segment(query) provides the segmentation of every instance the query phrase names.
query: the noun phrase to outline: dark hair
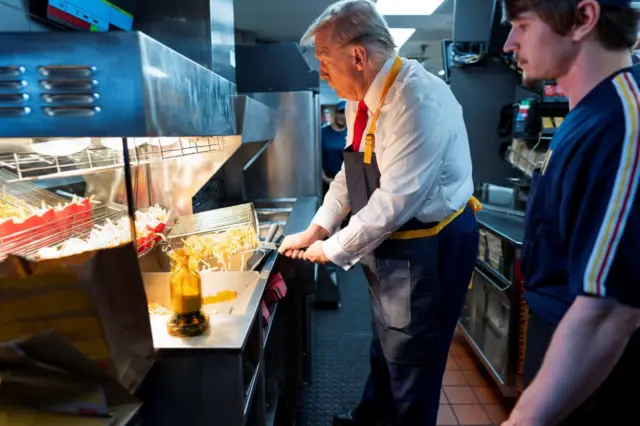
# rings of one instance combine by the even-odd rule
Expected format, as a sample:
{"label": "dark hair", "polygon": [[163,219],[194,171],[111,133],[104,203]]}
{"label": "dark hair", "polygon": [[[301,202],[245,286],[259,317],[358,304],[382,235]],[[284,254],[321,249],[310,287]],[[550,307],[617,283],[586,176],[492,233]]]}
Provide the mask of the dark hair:
{"label": "dark hair", "polygon": [[[534,12],[559,35],[567,35],[572,27],[581,20],[578,10],[578,5],[581,0],[503,0],[503,12],[506,20],[513,20],[525,12]],[[620,50],[632,48],[636,42],[639,17],[638,12],[630,6],[608,6],[602,5],[600,17],[595,29],[598,38],[605,48],[612,50]]]}

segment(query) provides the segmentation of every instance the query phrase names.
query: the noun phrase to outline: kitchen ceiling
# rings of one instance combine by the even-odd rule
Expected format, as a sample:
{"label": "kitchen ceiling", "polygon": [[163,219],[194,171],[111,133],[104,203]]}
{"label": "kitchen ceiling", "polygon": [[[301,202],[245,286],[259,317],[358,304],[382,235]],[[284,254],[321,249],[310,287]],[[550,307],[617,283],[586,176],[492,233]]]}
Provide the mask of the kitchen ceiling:
{"label": "kitchen ceiling", "polygon": [[[298,42],[305,30],[326,7],[335,1],[329,0],[235,0],[235,25],[238,29],[255,33],[258,38],[266,40],[282,42]],[[400,50],[400,55],[419,60],[430,72],[435,73],[442,69],[441,40],[452,36],[453,14],[453,8],[454,0],[447,0],[430,16],[390,16],[386,17],[388,23],[391,28],[416,28],[415,32]]]}

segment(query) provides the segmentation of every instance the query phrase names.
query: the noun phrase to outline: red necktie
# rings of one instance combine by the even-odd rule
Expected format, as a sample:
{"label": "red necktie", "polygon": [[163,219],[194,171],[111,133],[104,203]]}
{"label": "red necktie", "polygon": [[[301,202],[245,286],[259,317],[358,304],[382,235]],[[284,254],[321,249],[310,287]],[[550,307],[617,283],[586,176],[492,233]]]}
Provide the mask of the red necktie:
{"label": "red necktie", "polygon": [[352,144],[352,148],[353,152],[360,152],[360,146],[361,142],[368,120],[368,108],[363,99],[358,105],[358,109],[354,124],[354,135]]}

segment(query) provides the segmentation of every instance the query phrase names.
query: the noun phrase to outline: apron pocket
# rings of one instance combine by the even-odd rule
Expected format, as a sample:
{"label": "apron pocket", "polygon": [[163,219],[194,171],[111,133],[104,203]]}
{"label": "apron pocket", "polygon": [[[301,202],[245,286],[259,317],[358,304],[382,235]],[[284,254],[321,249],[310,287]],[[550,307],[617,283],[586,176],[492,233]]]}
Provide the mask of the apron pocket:
{"label": "apron pocket", "polygon": [[402,329],[410,325],[411,321],[411,262],[407,260],[393,259],[378,259],[377,264],[377,272],[379,284],[379,297],[382,310],[387,327],[391,329]]}

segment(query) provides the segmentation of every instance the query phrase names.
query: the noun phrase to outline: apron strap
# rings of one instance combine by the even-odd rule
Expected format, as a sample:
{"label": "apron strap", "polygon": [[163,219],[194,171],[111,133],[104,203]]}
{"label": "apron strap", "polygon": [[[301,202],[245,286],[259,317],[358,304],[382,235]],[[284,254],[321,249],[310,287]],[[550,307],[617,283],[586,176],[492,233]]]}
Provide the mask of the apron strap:
{"label": "apron strap", "polygon": [[446,218],[435,226],[427,229],[395,232],[388,238],[391,240],[406,240],[424,238],[432,237],[438,234],[449,224],[461,214],[463,213],[467,206],[471,208],[474,214],[482,209],[482,204],[473,195],[469,200],[467,204]]}
{"label": "apron strap", "polygon": [[403,65],[401,57],[396,56],[391,69],[387,77],[381,94],[379,103],[376,110],[373,115],[369,129],[365,139],[364,164],[371,164],[372,159],[372,155],[375,149],[375,138],[374,134],[377,126],[377,122],[381,108],[385,100],[389,90],[395,81]]}

